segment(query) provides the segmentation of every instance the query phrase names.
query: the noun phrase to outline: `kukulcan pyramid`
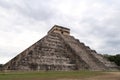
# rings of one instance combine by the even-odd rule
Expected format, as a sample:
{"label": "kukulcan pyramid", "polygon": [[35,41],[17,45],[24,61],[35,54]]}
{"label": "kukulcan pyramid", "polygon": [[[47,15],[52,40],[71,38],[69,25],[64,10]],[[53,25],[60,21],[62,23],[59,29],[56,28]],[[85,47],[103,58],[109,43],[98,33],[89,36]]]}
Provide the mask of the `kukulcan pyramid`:
{"label": "kukulcan pyramid", "polygon": [[117,66],[113,63],[104,58],[103,56],[99,54],[94,50],[90,49],[91,48],[85,45],[85,44],[81,42],[77,39],[70,35],[70,29],[61,26],[55,25],[49,30],[47,35],[22,52],[7,63],[3,66],[3,69],[6,70],[29,70],[27,71],[35,70],[39,71],[40,70],[45,70],[62,71],[79,70],[116,70],[116,68]]}

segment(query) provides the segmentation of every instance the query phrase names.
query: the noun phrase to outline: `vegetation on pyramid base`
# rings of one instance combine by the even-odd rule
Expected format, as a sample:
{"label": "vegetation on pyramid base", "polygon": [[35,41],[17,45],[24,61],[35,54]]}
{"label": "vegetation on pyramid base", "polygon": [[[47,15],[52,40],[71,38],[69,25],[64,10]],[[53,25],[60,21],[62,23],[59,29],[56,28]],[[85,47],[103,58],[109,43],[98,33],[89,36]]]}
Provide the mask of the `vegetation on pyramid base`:
{"label": "vegetation on pyramid base", "polygon": [[120,54],[115,55],[111,55],[105,54],[107,55],[104,55],[108,60],[115,63],[119,66],[120,66]]}

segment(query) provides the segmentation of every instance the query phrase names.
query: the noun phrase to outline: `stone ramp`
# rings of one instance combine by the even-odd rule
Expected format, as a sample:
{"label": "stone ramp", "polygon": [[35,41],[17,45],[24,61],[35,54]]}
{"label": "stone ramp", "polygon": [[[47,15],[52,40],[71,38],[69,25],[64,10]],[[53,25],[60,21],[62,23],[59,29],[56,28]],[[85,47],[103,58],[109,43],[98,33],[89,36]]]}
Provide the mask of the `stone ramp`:
{"label": "stone ramp", "polygon": [[[72,49],[74,49],[77,55],[79,55],[80,58],[82,58],[83,61],[85,61],[89,65],[89,68],[90,70],[103,70],[104,68],[103,66],[100,66],[104,64],[99,65],[97,64],[97,61],[94,60],[95,57],[94,56],[90,56],[92,54],[86,50],[86,46],[85,45],[82,45],[76,41],[76,39],[71,36],[62,36],[64,39],[68,43],[68,45],[70,45]],[[81,47],[81,46],[83,46]],[[98,62],[99,62],[99,61]]]}
{"label": "stone ramp", "polygon": [[108,61],[105,57],[100,54],[98,54],[94,51],[92,51],[92,55],[96,57],[100,62],[101,63],[109,70],[118,70],[118,66],[113,62]]}
{"label": "stone ramp", "polygon": [[76,39],[72,36],[62,36],[66,42],[66,44],[67,42],[69,46],[70,45],[82,59],[91,67],[91,70],[118,70],[118,66],[115,65],[115,63],[109,61],[100,54],[99,54],[94,50],[90,49],[88,46],[84,45],[85,44],[81,42],[77,39]]}

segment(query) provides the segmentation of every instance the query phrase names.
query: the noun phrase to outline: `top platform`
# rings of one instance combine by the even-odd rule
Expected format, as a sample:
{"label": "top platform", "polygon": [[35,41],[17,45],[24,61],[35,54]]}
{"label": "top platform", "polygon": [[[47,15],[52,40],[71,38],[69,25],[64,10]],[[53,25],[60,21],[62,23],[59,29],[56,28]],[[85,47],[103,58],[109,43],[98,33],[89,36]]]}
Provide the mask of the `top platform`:
{"label": "top platform", "polygon": [[48,31],[48,34],[50,34],[54,32],[54,33],[58,33],[64,35],[70,35],[70,30],[71,29],[67,28],[61,26],[55,25]]}

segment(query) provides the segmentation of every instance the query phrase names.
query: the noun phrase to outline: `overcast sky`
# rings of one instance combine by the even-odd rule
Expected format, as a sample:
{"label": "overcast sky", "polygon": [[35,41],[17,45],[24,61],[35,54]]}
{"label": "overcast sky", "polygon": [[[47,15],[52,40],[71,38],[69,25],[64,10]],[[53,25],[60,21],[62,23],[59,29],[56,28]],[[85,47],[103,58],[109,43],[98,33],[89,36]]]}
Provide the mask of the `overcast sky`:
{"label": "overcast sky", "polygon": [[48,30],[54,26],[55,24],[63,26],[71,29],[71,35],[76,36],[74,37],[80,40],[80,41],[85,43],[86,45],[91,47],[91,48],[96,50],[98,53],[107,54],[119,54],[120,52],[120,0],[0,0],[0,63],[4,64],[5,63],[11,59],[31,45],[40,39],[47,34]]}

